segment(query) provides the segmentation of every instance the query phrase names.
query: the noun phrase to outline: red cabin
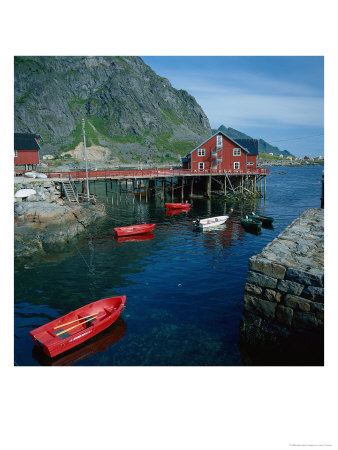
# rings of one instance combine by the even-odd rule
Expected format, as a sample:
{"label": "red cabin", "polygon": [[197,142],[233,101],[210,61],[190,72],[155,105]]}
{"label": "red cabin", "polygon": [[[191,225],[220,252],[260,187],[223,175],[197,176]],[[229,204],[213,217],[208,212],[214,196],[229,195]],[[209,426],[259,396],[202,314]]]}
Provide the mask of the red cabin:
{"label": "red cabin", "polygon": [[258,139],[238,139],[234,140],[222,132],[219,131],[194,149],[184,158],[182,158],[183,168],[195,171],[199,171],[204,170],[208,171],[211,169],[219,172],[230,171],[240,171],[245,172],[249,170],[256,169],[256,161],[258,153]]}
{"label": "red cabin", "polygon": [[29,165],[32,168],[38,164],[39,164],[39,152],[40,148],[39,143],[41,136],[37,134],[25,133],[14,133],[14,165],[24,165],[27,170]]}

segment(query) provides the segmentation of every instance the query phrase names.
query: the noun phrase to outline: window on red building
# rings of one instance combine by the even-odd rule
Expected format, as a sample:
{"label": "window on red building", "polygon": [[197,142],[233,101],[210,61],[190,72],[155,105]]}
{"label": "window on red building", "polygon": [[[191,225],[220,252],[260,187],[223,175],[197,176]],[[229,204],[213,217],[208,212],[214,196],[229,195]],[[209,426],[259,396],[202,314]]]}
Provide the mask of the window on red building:
{"label": "window on red building", "polygon": [[240,169],[240,162],[234,162],[234,170],[239,169]]}
{"label": "window on red building", "polygon": [[205,149],[204,148],[200,148],[199,150],[198,148],[198,156],[205,156]]}
{"label": "window on red building", "polygon": [[199,164],[198,162],[198,169],[200,170],[204,170],[204,162],[200,162]]}

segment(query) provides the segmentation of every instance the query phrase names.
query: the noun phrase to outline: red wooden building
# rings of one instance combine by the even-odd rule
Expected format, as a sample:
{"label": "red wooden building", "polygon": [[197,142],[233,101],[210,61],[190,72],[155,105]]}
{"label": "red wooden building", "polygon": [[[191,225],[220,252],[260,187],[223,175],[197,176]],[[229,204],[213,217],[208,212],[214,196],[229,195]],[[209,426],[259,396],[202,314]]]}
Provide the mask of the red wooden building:
{"label": "red wooden building", "polygon": [[39,152],[40,148],[39,143],[41,136],[37,134],[25,133],[14,133],[14,165],[23,165],[27,170],[31,165],[31,169],[35,167],[39,162]]}
{"label": "red wooden building", "polygon": [[230,171],[236,171],[246,172],[251,169],[256,169],[256,161],[258,153],[258,140],[254,139],[238,139],[234,140],[222,132],[219,131],[195,148],[184,158],[182,158],[183,168],[197,171],[214,169],[219,172]]}

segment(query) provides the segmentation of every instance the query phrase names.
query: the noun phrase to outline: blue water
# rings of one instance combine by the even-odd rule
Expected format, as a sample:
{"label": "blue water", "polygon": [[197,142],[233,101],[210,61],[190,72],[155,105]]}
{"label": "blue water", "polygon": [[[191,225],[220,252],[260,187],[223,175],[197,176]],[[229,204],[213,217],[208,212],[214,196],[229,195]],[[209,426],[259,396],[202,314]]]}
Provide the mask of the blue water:
{"label": "blue water", "polygon": [[[40,257],[15,262],[15,320],[14,359],[16,365],[119,365],[128,366],[151,365],[179,366],[222,365],[238,366],[244,363],[238,346],[243,294],[249,257],[258,253],[289,224],[307,208],[320,206],[322,166],[271,168],[267,181],[266,198],[247,203],[235,204],[226,203],[221,199],[193,199],[190,211],[174,215],[166,215],[163,201],[158,197],[147,202],[122,195],[120,200],[110,194],[106,198],[104,184],[97,183],[96,188],[100,199],[107,204],[108,216],[98,221],[81,237]],[[33,329],[87,303],[101,298],[123,294],[127,296],[126,306],[120,319],[103,333],[86,344],[53,360],[48,359],[34,346],[28,333]],[[152,240],[120,242],[114,237],[113,227],[143,222],[156,224]],[[274,229],[263,228],[260,236],[245,232],[240,225],[242,215],[253,210],[275,218]],[[200,232],[193,231],[192,219],[226,214],[231,214],[226,224],[216,229]]]}

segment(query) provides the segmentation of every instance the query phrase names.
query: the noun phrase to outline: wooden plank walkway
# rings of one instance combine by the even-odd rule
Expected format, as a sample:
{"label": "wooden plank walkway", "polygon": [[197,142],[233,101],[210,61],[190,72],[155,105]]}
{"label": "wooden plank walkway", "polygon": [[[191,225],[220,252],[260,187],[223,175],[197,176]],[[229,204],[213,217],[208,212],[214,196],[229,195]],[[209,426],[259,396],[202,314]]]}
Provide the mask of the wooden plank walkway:
{"label": "wooden plank walkway", "polygon": [[[103,170],[88,171],[88,177],[90,180],[119,179],[142,179],[167,178],[201,176],[250,175],[269,175],[269,169],[265,168],[261,168],[242,170],[223,170],[223,171],[215,169],[209,170],[200,170],[168,169],[163,169],[128,170],[113,170],[101,171]],[[85,171],[71,171],[67,172],[47,172],[48,178],[60,179],[69,178],[70,175],[74,181],[84,180],[86,177]]]}

